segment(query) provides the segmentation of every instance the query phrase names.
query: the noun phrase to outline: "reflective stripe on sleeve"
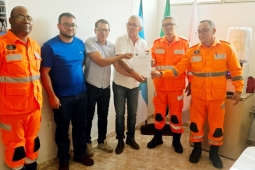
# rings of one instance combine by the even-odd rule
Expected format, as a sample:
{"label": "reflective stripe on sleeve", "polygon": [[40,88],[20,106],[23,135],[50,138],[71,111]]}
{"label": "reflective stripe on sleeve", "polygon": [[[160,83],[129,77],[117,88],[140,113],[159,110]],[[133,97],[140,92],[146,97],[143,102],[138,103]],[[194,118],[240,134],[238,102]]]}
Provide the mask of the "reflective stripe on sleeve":
{"label": "reflective stripe on sleeve", "polygon": [[178,76],[178,72],[173,68],[170,70],[172,70],[175,77]]}
{"label": "reflective stripe on sleeve", "polygon": [[156,69],[160,71],[168,70],[174,67],[170,65],[167,66],[156,66]]}
{"label": "reflective stripe on sleeve", "polygon": [[241,76],[235,76],[237,77],[232,77],[232,81],[243,80],[243,77]]}
{"label": "reflective stripe on sleeve", "polygon": [[10,131],[11,130],[11,126],[0,122],[0,128],[1,128],[5,130]]}

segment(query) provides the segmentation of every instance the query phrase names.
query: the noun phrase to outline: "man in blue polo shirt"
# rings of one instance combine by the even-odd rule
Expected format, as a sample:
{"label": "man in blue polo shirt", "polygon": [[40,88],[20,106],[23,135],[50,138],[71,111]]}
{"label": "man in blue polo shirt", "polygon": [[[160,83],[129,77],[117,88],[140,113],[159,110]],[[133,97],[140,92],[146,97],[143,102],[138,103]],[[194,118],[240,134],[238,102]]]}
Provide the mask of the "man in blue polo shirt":
{"label": "man in blue polo shirt", "polygon": [[75,37],[76,29],[77,27],[75,17],[69,13],[64,13],[59,16],[58,27],[60,34],[46,42],[42,47],[42,62],[41,73],[43,85],[48,95],[50,105],[53,109],[56,126],[55,142],[56,142],[58,149],[57,155],[59,160],[59,166],[58,170],[69,170],[69,164],[70,154],[69,156],[70,143],[68,135],[70,120],[72,123],[72,136],[73,140],[74,156],[73,160],[87,166],[93,165],[94,161],[85,154],[86,146],[86,134],[85,132],[87,120],[87,94],[85,82],[82,68],[83,66],[85,55],[85,47],[82,41]]}

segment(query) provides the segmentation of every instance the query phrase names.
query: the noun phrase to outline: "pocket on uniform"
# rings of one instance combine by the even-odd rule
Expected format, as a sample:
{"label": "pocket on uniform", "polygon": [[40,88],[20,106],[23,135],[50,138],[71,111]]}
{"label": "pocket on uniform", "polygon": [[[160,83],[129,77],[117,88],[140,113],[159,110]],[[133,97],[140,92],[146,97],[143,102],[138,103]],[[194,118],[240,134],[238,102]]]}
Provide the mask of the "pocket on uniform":
{"label": "pocket on uniform", "polygon": [[178,88],[185,88],[185,74],[181,74],[181,75],[173,79],[172,84],[173,82],[173,87]]}
{"label": "pocket on uniform", "polygon": [[226,66],[226,55],[224,54],[214,54],[213,68],[216,70],[225,70]]}
{"label": "pocket on uniform", "polygon": [[225,70],[226,66],[226,60],[214,60],[213,67],[215,70]]}
{"label": "pocket on uniform", "polygon": [[203,89],[204,91],[204,86],[205,82],[203,81],[195,81],[191,83],[191,90],[192,88],[191,92],[191,96],[196,97],[202,97]]}
{"label": "pocket on uniform", "polygon": [[24,68],[26,68],[28,64],[28,62],[26,66],[25,64],[21,62],[22,60],[22,55],[18,53],[19,54],[6,54],[6,58],[5,56],[6,62],[6,66],[8,73],[13,73],[17,74],[18,73],[20,74],[25,73]]}
{"label": "pocket on uniform", "polygon": [[165,54],[157,54],[155,60],[155,65],[157,70],[165,70]]}
{"label": "pocket on uniform", "polygon": [[28,84],[17,84],[16,83],[15,88],[6,88],[6,94],[7,104],[6,108],[9,110],[26,110],[28,107],[28,93],[27,88],[28,90]]}
{"label": "pocket on uniform", "polygon": [[202,58],[202,56],[192,56],[191,59],[191,69],[196,72],[201,71],[202,71],[203,67]]}
{"label": "pocket on uniform", "polygon": [[226,97],[226,81],[223,81],[215,80],[213,81],[212,82],[212,89],[211,94],[212,92],[212,97],[216,99],[221,99]]}

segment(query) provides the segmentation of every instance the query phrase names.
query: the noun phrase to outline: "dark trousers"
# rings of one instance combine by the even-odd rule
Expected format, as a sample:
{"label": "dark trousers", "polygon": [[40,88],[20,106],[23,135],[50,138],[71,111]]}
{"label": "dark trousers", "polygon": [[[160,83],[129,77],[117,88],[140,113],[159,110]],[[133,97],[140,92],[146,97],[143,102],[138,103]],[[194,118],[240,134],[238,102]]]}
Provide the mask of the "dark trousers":
{"label": "dark trousers", "polygon": [[58,152],[57,155],[59,159],[60,162],[68,162],[70,158],[69,152],[70,148],[69,131],[70,120],[72,124],[72,135],[74,152],[74,156],[77,160],[85,155],[86,145],[86,132],[85,134],[87,115],[87,91],[85,91],[75,96],[58,96],[59,100],[60,100],[61,106],[57,109],[53,109],[54,113],[54,118],[56,125],[56,129],[55,140],[58,148]]}
{"label": "dark trousers", "polygon": [[92,123],[95,111],[95,108],[97,104],[98,123],[97,121],[98,129],[98,143],[103,143],[106,138],[107,130],[108,119],[108,115],[110,96],[110,86],[104,89],[100,88],[98,88],[86,82],[88,99],[87,121],[86,135],[87,137],[87,143],[91,143],[91,133]]}
{"label": "dark trousers", "polygon": [[119,139],[124,139],[125,137],[124,133],[125,127],[125,106],[127,100],[127,140],[131,140],[134,139],[135,132],[136,116],[138,104],[138,101],[139,87],[138,87],[131,89],[118,85],[113,82],[114,102],[115,109],[116,113],[116,134],[117,134],[116,138]]}

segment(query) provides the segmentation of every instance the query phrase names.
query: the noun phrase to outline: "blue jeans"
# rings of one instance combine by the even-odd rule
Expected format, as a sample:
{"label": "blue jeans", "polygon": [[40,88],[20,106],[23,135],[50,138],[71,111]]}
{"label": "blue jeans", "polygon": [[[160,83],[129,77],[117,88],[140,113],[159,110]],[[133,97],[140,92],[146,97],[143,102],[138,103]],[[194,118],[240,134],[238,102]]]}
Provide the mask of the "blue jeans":
{"label": "blue jeans", "polygon": [[104,89],[100,88],[98,88],[88,83],[86,83],[87,88],[88,102],[87,122],[86,133],[87,139],[87,143],[91,143],[91,134],[92,122],[95,111],[95,107],[97,104],[98,124],[98,143],[104,143],[104,141],[106,138],[107,131],[108,115],[109,106],[110,96],[110,86]]}
{"label": "blue jeans", "polygon": [[61,106],[57,109],[53,109],[54,114],[54,118],[56,125],[55,141],[57,145],[58,149],[58,151],[57,155],[59,159],[60,162],[69,162],[70,157],[69,153],[70,147],[69,133],[68,135],[69,130],[70,120],[72,124],[72,135],[74,152],[74,156],[77,160],[78,159],[84,156],[85,156],[86,142],[86,132],[85,134],[87,119],[87,91],[86,91],[74,96],[58,96],[59,100],[60,100]]}
{"label": "blue jeans", "polygon": [[138,102],[139,87],[138,87],[131,89],[118,85],[113,82],[114,102],[115,109],[116,113],[116,135],[117,133],[116,139],[124,139],[125,137],[124,133],[125,127],[125,104],[127,100],[127,140],[131,140],[134,139],[135,131],[136,117]]}

